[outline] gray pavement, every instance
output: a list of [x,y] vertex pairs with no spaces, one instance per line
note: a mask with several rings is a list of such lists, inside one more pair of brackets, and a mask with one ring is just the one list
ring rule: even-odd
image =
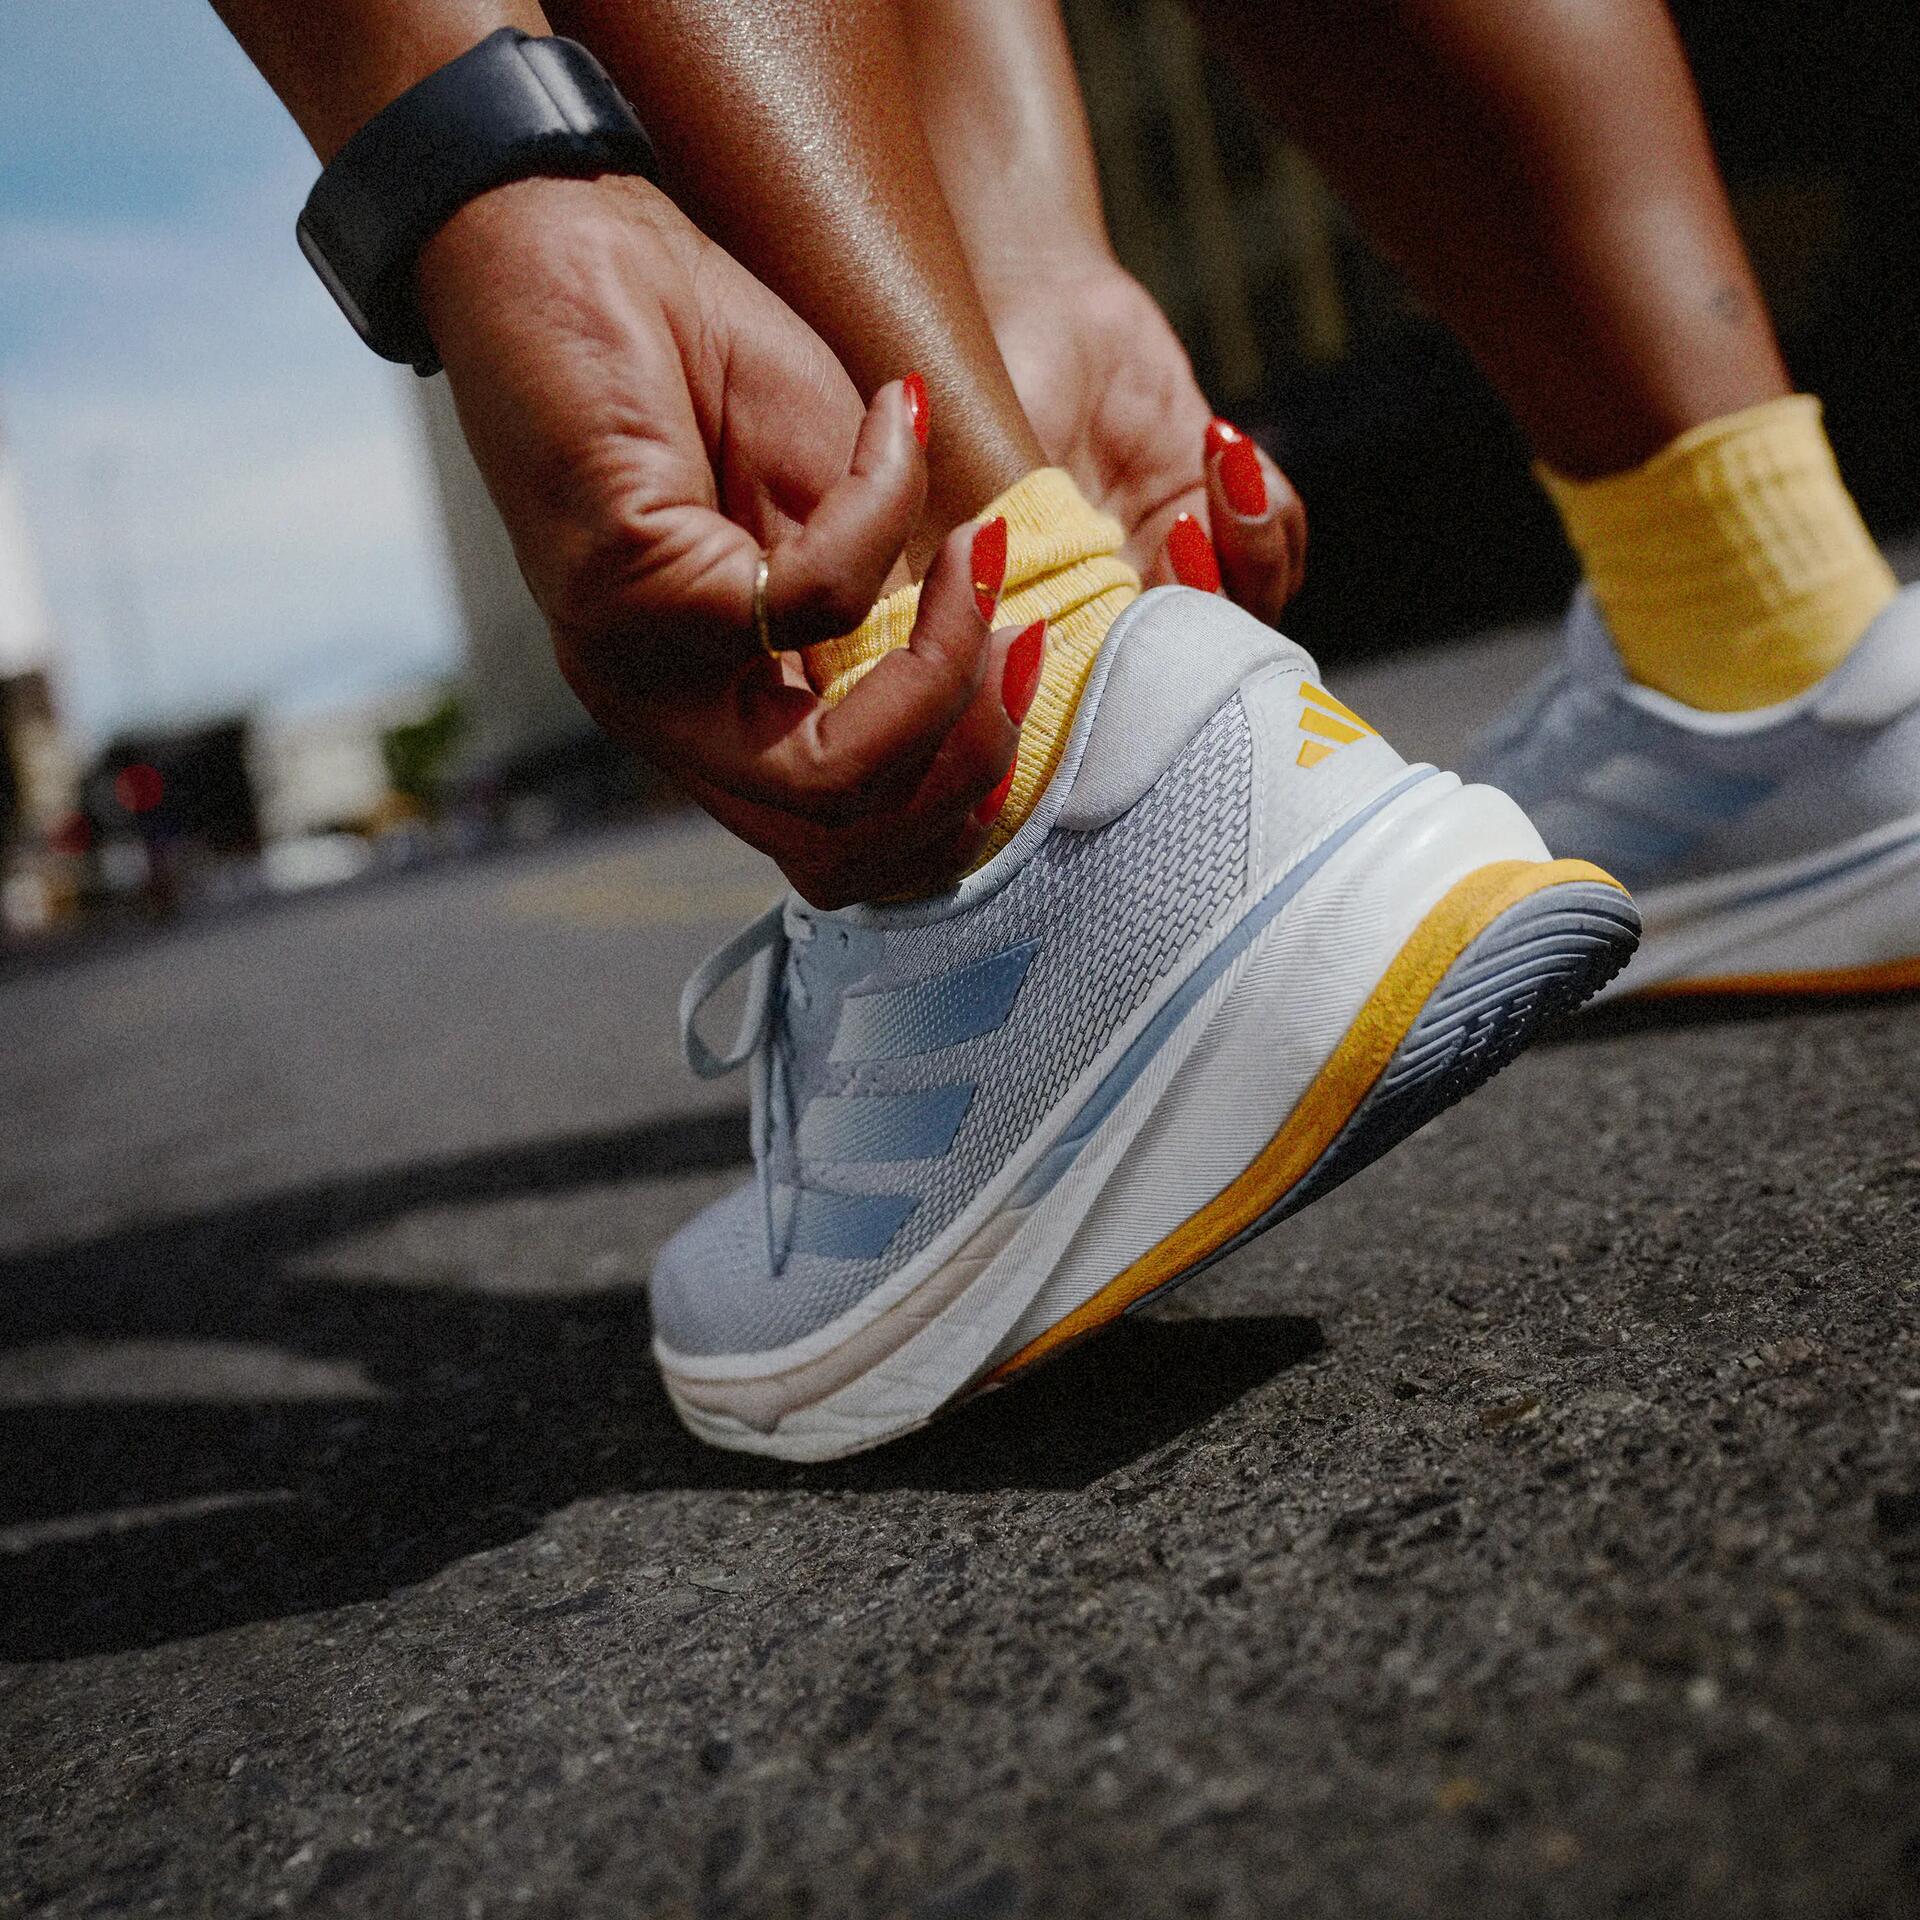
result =
[[[682,970],[769,893],[766,870],[704,827],[681,822],[344,891],[0,984],[0,1913],[559,1915],[1286,1915],[1899,1914],[1920,1898],[1920,1002],[1589,1023],[1547,1044],[1363,1177],[1141,1319],[911,1442],[835,1469],[785,1470],[704,1451],[679,1432],[645,1364],[644,1271],[664,1236],[737,1177],[746,1146],[737,1086],[699,1086],[676,1063],[670,1009]],[[1429,751],[1539,651],[1528,636],[1335,682],[1364,712]]]

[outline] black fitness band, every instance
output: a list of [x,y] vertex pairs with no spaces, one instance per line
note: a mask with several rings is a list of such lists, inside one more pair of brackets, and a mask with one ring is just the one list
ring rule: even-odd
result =
[[440,359],[418,311],[412,273],[423,246],[464,204],[492,188],[527,177],[589,177],[610,173],[655,177],[654,150],[632,109],[590,51],[568,38],[538,38],[506,27],[425,78],[362,126],[323,170],[297,223],[300,249],[358,333],[375,352],[427,374],[439,371]]

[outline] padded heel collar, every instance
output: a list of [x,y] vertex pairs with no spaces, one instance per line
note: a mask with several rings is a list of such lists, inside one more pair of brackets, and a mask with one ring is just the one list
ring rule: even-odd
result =
[[1116,621],[1105,645],[1109,660],[1078,764],[1056,824],[1069,831],[1090,831],[1110,824],[1136,805],[1200,731],[1247,680],[1277,664],[1293,664],[1310,674],[1317,670],[1304,650],[1220,596],[1173,586],[1144,594]]

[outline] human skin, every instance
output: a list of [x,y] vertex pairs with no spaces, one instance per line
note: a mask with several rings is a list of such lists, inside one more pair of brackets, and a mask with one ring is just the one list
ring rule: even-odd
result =
[[[1636,466],[1689,428],[1791,390],[1776,338],[1734,224],[1671,18],[1658,0],[1196,0],[1196,10],[1436,313],[1468,344],[1548,465],[1574,479]],[[1048,451],[1140,536],[1156,529],[1155,491],[1175,487],[1173,510],[1197,511],[1196,447],[1207,409],[1158,306],[1113,260],[1075,76],[1055,0],[911,0],[924,119],[948,197],[1017,388]],[[1253,541],[1220,492],[1217,456],[1207,457],[1208,509],[1229,592],[1270,618],[1299,583],[1272,534]],[[1304,557],[1304,519],[1292,565]]]
[[1774,332],[1732,217],[1672,17],[1656,0],[1192,0],[1219,43],[1239,64],[1259,99],[1286,125],[1427,304],[1468,346],[1547,465],[1576,480],[1614,474],[1643,462],[1689,428],[1791,391]]
[[633,103],[656,143],[669,189],[696,222],[815,329],[866,395],[913,367],[927,379],[935,422],[922,550],[1046,460],[1004,368],[918,119],[914,69],[895,0],[551,0],[554,22],[593,48]]
[[1177,577],[1165,539],[1183,513],[1210,527],[1227,593],[1261,617],[1275,619],[1305,576],[1307,521],[1299,496],[1265,452],[1242,453],[1240,475],[1221,467],[1226,445],[1184,350],[1156,302],[1116,259],[1107,230],[1085,110],[1056,0],[896,0],[910,24],[917,100],[944,193],[1015,387],[1050,460],[1071,470],[1085,495],[1129,529],[1128,555],[1150,585]]
[[1180,514],[1212,517],[1229,588],[1257,611],[1275,614],[1300,581],[1306,522],[1297,497],[1269,459],[1252,456],[1268,500],[1249,522],[1229,511],[1204,445],[1211,416],[1176,337],[1108,247],[1077,85],[1054,10],[1033,0],[646,0],[553,0],[553,16],[597,50],[655,135],[677,199],[819,331],[865,391],[910,362],[926,374],[941,425],[931,449],[928,540],[1042,463],[1066,465],[1095,505],[1113,513],[1128,531],[1127,555],[1150,584],[1177,577],[1164,538]]
[[[912,640],[831,710],[807,686],[798,653],[763,654],[750,625],[754,574],[766,550],[773,634],[793,650],[854,627],[899,571],[903,544],[922,517],[927,471],[902,383],[883,384],[866,406],[821,341],[645,181],[520,181],[472,200],[426,245],[416,288],[472,445],[577,695],[608,733],[679,775],[717,818],[775,859],[802,895],[825,907],[910,889],[957,870],[981,845],[989,823],[972,817],[1012,763],[1018,735],[1002,694],[1012,630],[993,635],[972,591],[971,528],[962,525],[936,552]],[[325,158],[389,100],[499,26],[549,32],[546,16],[521,0],[221,0],[219,11]]]

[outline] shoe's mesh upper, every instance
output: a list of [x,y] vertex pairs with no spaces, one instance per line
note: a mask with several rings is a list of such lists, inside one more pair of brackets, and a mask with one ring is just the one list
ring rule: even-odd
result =
[[[1911,816],[1920,806],[1920,707],[1890,717],[1878,727],[1834,726],[1822,719],[1817,701],[1742,730],[1713,715],[1688,724],[1684,709],[1653,711],[1633,698],[1598,611],[1583,591],[1567,621],[1564,659],[1476,743],[1461,768],[1463,776],[1498,786],[1524,807],[1555,854],[1592,859],[1634,889],[1704,878],[1801,856]],[[1920,594],[1909,588],[1826,684],[1835,686],[1868,666],[1873,649],[1920,647]]]
[[833,1024],[824,1004],[839,986],[830,952],[797,949],[791,964],[815,1005],[795,1021],[815,1043],[788,1050],[797,1114],[813,1094],[892,1093],[966,1081],[978,1089],[948,1153],[938,1161],[802,1168],[802,1177],[849,1192],[914,1194],[918,1202],[885,1254],[867,1261],[793,1254],[778,1275],[766,1275],[758,1237],[758,1198],[696,1219],[664,1252],[655,1280],[655,1318],[668,1342],[682,1353],[763,1351],[800,1337],[843,1311],[928,1244],[949,1224],[1058,1101],[1185,949],[1218,920],[1245,888],[1253,741],[1238,699],[1229,701],[1139,803],[1111,826],[1089,834],[1056,832],[1002,891],[972,912],[872,936],[857,982],[862,991],[883,990],[944,973],[1031,940],[1039,947],[1005,1024],[982,1037],[928,1055],[856,1064],[832,1063],[818,1040]]

